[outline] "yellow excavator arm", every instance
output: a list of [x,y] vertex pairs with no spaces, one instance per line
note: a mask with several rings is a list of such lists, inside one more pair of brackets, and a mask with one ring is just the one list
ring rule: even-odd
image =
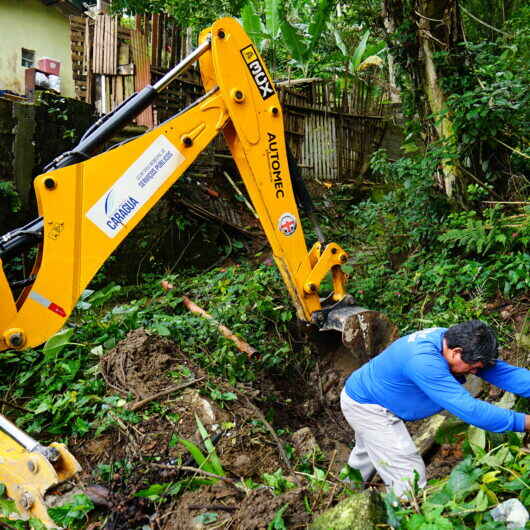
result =
[[[41,217],[42,245],[33,275],[35,279],[15,303],[4,274],[0,274],[0,292],[2,307],[0,314],[1,349],[34,347],[44,342],[63,326],[90,280],[115,249],[208,145],[219,132],[223,132],[273,251],[274,257],[301,319],[310,322],[313,314],[321,309],[318,287],[327,273],[332,270],[334,282],[334,302],[345,297],[344,276],[339,267],[347,260],[346,253],[334,242],[322,248],[319,242],[308,253],[304,238],[289,172],[281,105],[269,73],[251,41],[236,20],[224,18],[202,33],[198,56],[206,94],[190,108],[136,139],[112,150],[45,173],[36,178],[34,183]],[[89,155],[83,147],[77,147],[78,156]]]
[[[317,242],[307,251],[291,180],[280,101],[270,75],[252,42],[235,19],[223,18],[201,33],[198,48],[154,85],[146,87],[89,129],[75,148],[57,158],[34,182],[40,217],[27,225],[0,237],[0,350],[35,347],[47,340],[64,325],[84,289],[109,256],[217,135],[223,133],[272,248],[273,255],[293,301],[299,318],[324,330],[335,329],[343,332],[343,342],[352,345],[361,343],[377,349],[372,328],[380,335],[387,331],[376,313],[355,307],[344,286],[346,277],[341,268],[348,258],[338,244]],[[43,448],[0,415],[0,479],[22,512],[38,517],[51,527],[42,499],[47,488],[73,475],[80,467],[64,446]],[[157,95],[182,71],[198,59],[205,95],[171,119],[134,140],[98,155],[96,151],[124,125],[154,101]],[[16,301],[2,267],[1,258],[8,258],[22,248],[37,245],[39,249],[33,270]],[[322,304],[318,289],[321,281],[331,271],[334,290]]]

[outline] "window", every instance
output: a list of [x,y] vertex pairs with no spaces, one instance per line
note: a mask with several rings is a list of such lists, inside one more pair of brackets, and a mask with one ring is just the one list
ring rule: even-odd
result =
[[21,50],[21,55],[22,57],[21,62],[21,66],[26,68],[30,68],[34,66],[35,62],[35,52],[36,51],[23,48]]

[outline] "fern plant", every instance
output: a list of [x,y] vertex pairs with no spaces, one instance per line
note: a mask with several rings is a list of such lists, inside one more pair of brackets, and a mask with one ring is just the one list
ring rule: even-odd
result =
[[528,206],[523,215],[506,215],[499,204],[494,207],[485,209],[480,217],[476,211],[454,213],[449,215],[448,221],[451,228],[439,236],[438,240],[443,243],[447,243],[451,248],[459,247],[464,249],[466,253],[471,254],[485,255],[492,251],[504,251],[513,250],[520,246],[527,247],[530,241],[530,224]]

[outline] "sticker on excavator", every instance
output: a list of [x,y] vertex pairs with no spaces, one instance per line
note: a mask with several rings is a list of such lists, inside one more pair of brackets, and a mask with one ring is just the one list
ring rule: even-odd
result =
[[34,291],[30,291],[29,298],[35,301],[61,317],[66,317],[66,313],[64,309],[60,306]]
[[286,236],[290,236],[296,231],[297,225],[296,219],[293,215],[289,213],[284,213],[279,219],[278,224],[278,228],[280,232]]
[[90,209],[86,215],[92,222],[110,238],[115,237],[123,227],[135,214],[153,195],[185,159],[181,152],[163,135],[159,136]]
[[265,71],[265,70],[252,44],[246,47],[240,50],[242,56],[247,66],[260,93],[263,100],[267,99],[275,93],[271,82]]

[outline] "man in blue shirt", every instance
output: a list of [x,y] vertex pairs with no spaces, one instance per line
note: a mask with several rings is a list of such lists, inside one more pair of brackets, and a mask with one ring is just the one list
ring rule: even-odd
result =
[[404,496],[410,490],[415,470],[419,476],[419,484],[422,488],[426,483],[425,466],[402,420],[410,421],[425,418],[445,409],[468,423],[492,432],[517,431],[530,431],[530,416],[498,407],[472,397],[463,385],[466,374],[472,373],[503,389],[525,397],[530,397],[530,370],[516,367],[498,359],[498,347],[494,331],[482,321],[472,320],[448,328],[431,328],[400,338],[369,362],[351,374],[341,394],[341,407],[346,419],[355,432],[356,444],[347,463],[361,472],[365,481],[377,470],[388,489],[392,488],[399,497]]

